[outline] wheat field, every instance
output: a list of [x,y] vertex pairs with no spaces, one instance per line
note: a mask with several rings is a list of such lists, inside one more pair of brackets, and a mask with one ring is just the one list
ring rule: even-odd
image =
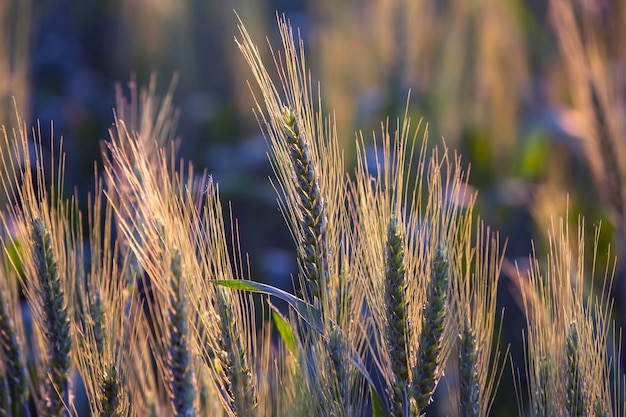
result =
[[[476,190],[469,185],[470,167],[445,141],[429,138],[429,122],[412,118],[410,92],[402,118],[386,118],[374,134],[356,134],[354,170],[348,167],[334,114],[323,109],[322,88],[312,81],[302,39],[284,15],[276,15],[282,45],[272,50],[270,62],[240,20],[235,43],[249,66],[255,116],[266,142],[277,206],[290,231],[298,259],[291,292],[252,279],[247,255],[240,250],[238,224],[212,176],[178,157],[175,129],[177,113],[171,94],[159,98],[151,88],[120,98],[102,152],[103,163],[86,211],[79,210],[78,197],[64,188],[66,160],[61,139],[42,137],[42,130],[14,114],[15,128],[3,127],[0,151],[0,177],[6,204],[0,215],[0,416],[79,416],[78,387],[82,385],[91,414],[101,416],[344,416],[401,417],[431,415],[490,416],[496,395],[503,395],[519,416],[623,416],[625,412],[620,332],[611,295],[617,262],[613,253],[599,252],[600,224],[589,237],[583,217],[574,220],[579,228],[572,233],[567,210],[544,221],[548,235],[545,256],[534,250],[517,266],[505,261],[507,241],[478,215]],[[500,276],[513,273],[524,313],[523,358],[514,358],[501,337],[504,312],[497,304]],[[593,171],[617,215],[622,213],[621,184],[610,138],[599,123],[599,147],[589,151],[596,159]],[[599,119],[606,101],[599,101],[594,81],[577,95]],[[572,73],[576,71],[580,51],[569,45]],[[504,379],[513,382],[514,392],[498,393]],[[564,8],[555,17],[572,18]],[[29,309],[20,308],[20,298],[25,297]]]

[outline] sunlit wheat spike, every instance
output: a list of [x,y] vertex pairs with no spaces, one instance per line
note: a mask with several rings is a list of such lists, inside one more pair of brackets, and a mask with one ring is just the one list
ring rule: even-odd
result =
[[431,399],[438,382],[438,370],[442,365],[439,361],[439,356],[442,346],[442,338],[447,307],[449,278],[448,277],[448,261],[445,256],[444,248],[438,247],[432,261],[432,275],[427,290],[427,300],[424,311],[422,328],[419,339],[417,363],[413,373],[413,397],[416,409],[413,411],[418,414],[427,406]]
[[68,372],[70,365],[71,340],[70,333],[70,322],[67,311],[63,287],[52,247],[50,235],[45,225],[41,219],[35,218],[32,224],[32,237],[37,278],[39,282],[41,305],[44,318],[45,334],[48,359],[48,381],[45,394],[45,411],[51,415],[58,416],[62,415],[65,405],[69,404]]
[[327,219],[324,205],[325,203],[321,195],[317,177],[316,167],[312,160],[307,142],[300,130],[294,112],[286,106],[283,111],[284,123],[291,153],[291,158],[297,177],[297,188],[300,200],[302,220],[304,227],[304,261],[307,285],[311,296],[315,299],[323,298],[322,291],[326,291],[325,260]]
[[183,286],[181,256],[179,251],[175,251],[172,256],[170,269],[171,273],[169,298],[168,327],[169,338],[167,348],[167,355],[170,383],[172,405],[176,417],[188,417],[195,416],[196,412],[194,404],[196,388],[194,384],[194,370],[192,364],[192,355],[190,349],[186,307],[186,299]]
[[391,414],[398,417],[402,417],[407,401],[407,392],[409,381],[409,365],[407,359],[407,340],[411,339],[407,335],[407,304],[405,296],[406,292],[404,257],[404,247],[400,227],[396,218],[392,218],[388,225],[387,234],[385,269],[385,306],[387,319],[386,324],[386,336],[391,365]]
[[249,417],[258,417],[258,406],[256,387],[250,367],[247,360],[247,356],[242,339],[243,335],[233,314],[231,303],[235,302],[226,290],[217,290],[216,295],[217,310],[220,317],[221,348],[223,367],[232,397],[232,412],[234,416]]
[[579,357],[579,334],[576,322],[571,322],[568,329],[566,341],[567,377],[567,406],[570,417],[581,417],[586,415],[587,406],[586,393],[583,386],[586,375],[581,371]]
[[463,327],[459,339],[459,380],[460,390],[459,397],[460,415],[464,417],[478,417],[480,409],[480,392],[477,365],[478,355],[475,335],[467,322]]
[[15,415],[22,414],[28,395],[28,389],[26,379],[26,372],[23,360],[22,348],[18,340],[14,322],[10,315],[10,311],[8,305],[9,299],[5,296],[4,292],[0,287],[0,360],[4,364],[6,388],[6,398],[9,402],[6,409],[9,415]]

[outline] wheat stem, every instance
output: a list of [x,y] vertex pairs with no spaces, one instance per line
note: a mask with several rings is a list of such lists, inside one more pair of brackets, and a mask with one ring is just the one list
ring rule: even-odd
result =
[[413,399],[415,403],[413,409],[414,414],[418,415],[427,406],[431,399],[438,382],[438,369],[441,365],[439,359],[439,354],[442,348],[442,340],[448,295],[448,262],[445,257],[444,251],[440,246],[436,251],[432,264],[431,278],[427,290],[427,302],[424,308],[422,328],[419,338],[418,353],[418,359],[413,374]]
[[40,295],[44,317],[45,334],[48,358],[47,372],[49,379],[46,387],[45,398],[45,408],[48,415],[61,416],[65,406],[69,403],[68,373],[70,365],[70,352],[71,348],[70,323],[67,311],[64,292],[53,250],[50,235],[42,220],[38,218],[33,221],[32,239],[34,246],[34,255],[37,278],[39,282]]

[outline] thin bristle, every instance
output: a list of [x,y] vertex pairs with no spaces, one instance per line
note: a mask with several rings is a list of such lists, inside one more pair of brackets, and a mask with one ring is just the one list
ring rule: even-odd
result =
[[439,247],[436,251],[432,264],[432,273],[427,292],[427,301],[424,311],[422,329],[419,339],[417,363],[413,373],[413,398],[415,402],[416,411],[417,415],[427,406],[431,399],[440,377],[442,364],[439,357],[442,346],[442,338],[444,330],[444,320],[446,315],[448,294],[448,263],[443,249]]
[[401,233],[397,218],[392,218],[388,225],[386,251],[385,274],[385,306],[387,314],[386,336],[391,368],[391,414],[398,417],[402,417],[408,401],[407,392],[409,381],[409,366],[407,358],[407,342],[410,338],[407,334],[407,304],[405,296],[406,289],[404,261],[404,251]]
[[46,388],[45,407],[49,415],[61,415],[68,401],[69,390],[68,385],[68,373],[70,365],[71,340],[70,333],[70,321],[66,309],[64,292],[58,270],[51,242],[50,235],[41,219],[35,218],[32,225],[32,237],[35,262],[40,289],[41,304],[44,316],[45,333],[48,358],[48,367],[47,371],[49,379]]

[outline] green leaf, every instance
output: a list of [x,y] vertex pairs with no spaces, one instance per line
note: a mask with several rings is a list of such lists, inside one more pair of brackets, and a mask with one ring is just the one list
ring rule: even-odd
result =
[[288,303],[304,320],[321,334],[325,333],[320,311],[308,303],[278,288],[269,285],[248,280],[212,280],[212,282],[218,285],[234,289],[265,294],[277,297]]
[[272,308],[272,315],[276,328],[280,335],[288,350],[294,355],[296,355],[297,345],[297,340],[295,336],[289,323],[277,309],[270,302],[270,308]]
[[370,388],[370,394],[372,402],[372,417],[390,417],[381,398],[377,390],[373,380],[366,368],[360,357],[354,351],[350,356],[350,361],[361,374],[365,379],[368,383]]
[[385,407],[383,402],[373,385],[370,385],[370,393],[372,404],[372,417],[390,417]]

